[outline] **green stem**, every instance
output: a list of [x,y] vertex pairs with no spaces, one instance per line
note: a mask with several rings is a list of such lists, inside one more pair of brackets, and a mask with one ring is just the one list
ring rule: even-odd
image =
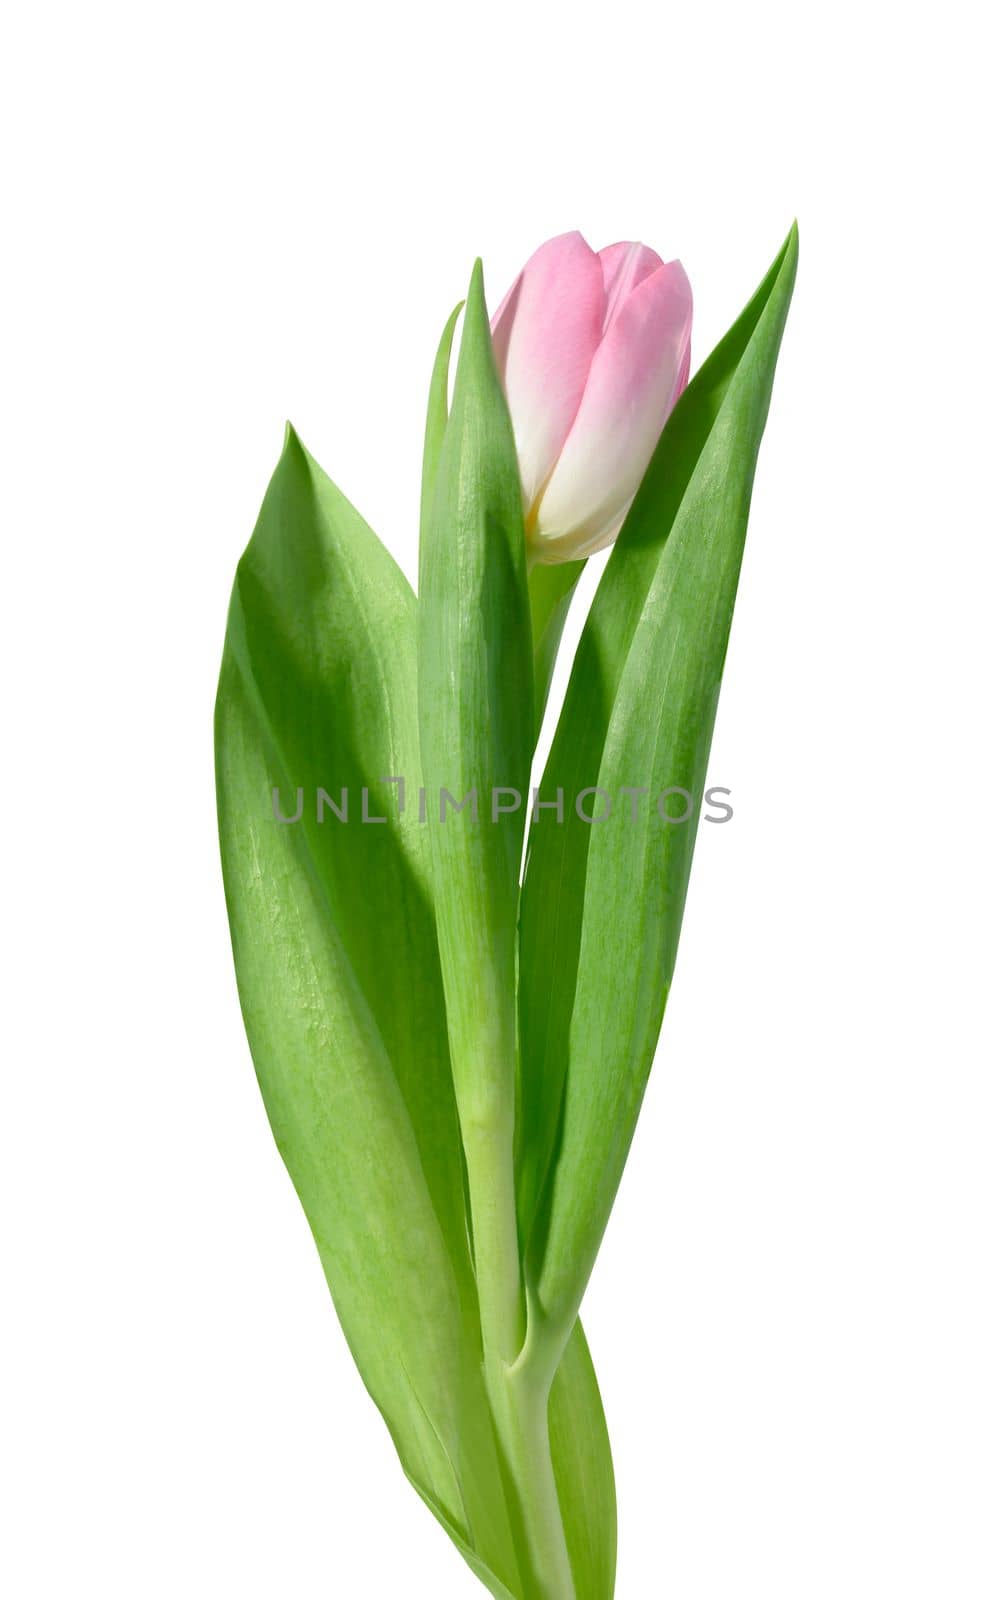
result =
[[485,1355],[511,1366],[522,1349],[526,1331],[526,1313],[519,1254],[513,1170],[513,1129],[511,1117],[504,1107],[461,1118],[467,1172],[475,1263]]
[[551,1375],[526,1349],[526,1307],[519,1252],[513,1172],[513,1132],[511,1118],[496,1111],[495,1116],[472,1120],[463,1130],[481,1321],[485,1380],[510,1501],[514,1529],[524,1567],[525,1600],[576,1600],[550,1448],[548,1409]]
[[526,1371],[489,1367],[486,1361],[486,1380],[504,1465],[514,1487],[515,1502],[513,1514],[524,1563],[527,1600],[576,1600],[550,1448],[548,1421],[548,1388],[534,1384]]

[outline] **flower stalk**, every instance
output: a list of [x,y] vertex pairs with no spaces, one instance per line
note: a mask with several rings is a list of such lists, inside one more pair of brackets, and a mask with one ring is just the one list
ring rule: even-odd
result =
[[575,1593],[551,1456],[547,1414],[551,1376],[532,1357],[526,1345],[526,1313],[517,1234],[511,1119],[505,1115],[463,1131],[481,1322],[483,1370],[518,1545],[521,1552],[529,1600],[574,1600]]

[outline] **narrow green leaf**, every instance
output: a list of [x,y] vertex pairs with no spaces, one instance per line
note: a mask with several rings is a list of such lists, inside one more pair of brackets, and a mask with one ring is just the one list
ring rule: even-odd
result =
[[[525,802],[532,746],[533,694],[521,492],[510,420],[495,368],[479,262],[468,295],[453,403],[436,474],[435,493],[420,552],[419,651],[419,711],[422,759],[430,818],[436,909],[457,1096],[462,1115],[480,1117],[508,1099],[515,1053],[515,930],[525,805],[492,820],[493,790],[517,788]],[[459,804],[473,794],[464,812],[454,812],[442,790]]]
[[[391,558],[290,431],[250,544],[240,563],[232,599],[216,712],[217,776],[222,857],[240,995],[253,1057],[275,1138],[308,1217],[346,1336],[368,1389],[385,1417],[407,1472],[439,1515],[501,1578],[515,1586],[516,1569],[480,1367],[477,1303],[467,1244],[461,1164],[433,917],[414,792],[401,810],[398,777],[417,791],[419,772],[415,694],[415,600]],[[346,820],[318,806],[321,789],[340,808],[346,790]],[[279,823],[270,803],[276,787],[283,815],[300,821]]]
[[543,1401],[508,1378],[526,1339],[526,1308],[515,1204],[516,971],[519,874],[534,728],[532,645],[521,488],[511,422],[496,370],[479,261],[471,274],[454,393],[420,551],[418,690],[421,751],[427,795],[434,896],[453,1076],[462,1135],[482,1337],[484,1375],[527,1597],[570,1593],[571,1573],[552,1466],[543,1431]]
[[465,302],[460,302],[452,312],[444,328],[437,352],[431,377],[424,440],[420,527],[422,539],[426,537],[434,497],[437,470],[448,418],[448,383],[453,339],[457,321]]
[[606,1421],[596,1376],[580,1319],[575,1325],[555,1378],[549,1405],[551,1450],[575,1587],[575,1600],[612,1600],[615,1584],[617,1537],[615,1478]]
[[467,1542],[462,1530],[449,1520],[445,1512],[428,1497],[420,1484],[410,1478],[413,1487],[443,1527],[471,1569],[495,1600],[525,1600],[525,1592],[520,1584],[513,1593],[482,1560]]
[[585,566],[584,560],[550,565],[535,565],[530,572],[528,580],[534,647],[535,729],[539,735],[549,693],[551,680],[565,622],[577,582]]
[[[561,637],[574,589],[586,562],[535,565],[527,574],[534,656],[535,734],[539,734]],[[451,314],[443,331],[434,364],[429,391],[424,445],[420,528],[423,541],[429,537],[429,519],[432,509],[439,459],[448,420],[448,382],[454,332],[464,302],[460,302]]]
[[[522,916],[521,983],[523,1136],[519,1189],[521,1231],[530,1238],[528,1269],[544,1312],[559,1323],[573,1320],[612,1205],[636,1121],[671,979],[739,570],[755,464],[796,270],[797,240],[795,227],[757,295],[687,390],[669,421],[600,585],[581,641],[542,788],[546,799],[565,793],[565,823],[532,828]],[[655,797],[675,785],[693,796],[692,821],[675,827],[661,821]],[[579,821],[573,801],[596,784],[613,798],[612,816],[594,825]],[[604,802],[590,795],[585,808],[604,809]],[[648,791],[644,796],[626,797],[625,787]]]

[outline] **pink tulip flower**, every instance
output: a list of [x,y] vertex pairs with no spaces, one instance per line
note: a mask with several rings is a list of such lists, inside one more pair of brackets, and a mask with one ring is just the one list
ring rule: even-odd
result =
[[610,544],[617,535],[668,416],[689,378],[692,307],[691,285],[679,261],[664,264],[655,252],[638,242],[617,243],[594,253],[578,231],[548,240],[528,261],[492,319],[492,334],[498,368],[510,408],[521,476],[530,560],[553,564],[586,556]]

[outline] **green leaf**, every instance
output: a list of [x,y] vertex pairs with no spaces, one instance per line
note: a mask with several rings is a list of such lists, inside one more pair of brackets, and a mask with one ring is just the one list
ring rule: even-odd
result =
[[[457,1098],[462,1119],[484,1119],[508,1098],[515,1057],[515,934],[525,803],[532,747],[533,687],[521,493],[511,424],[495,368],[479,261],[470,282],[451,414],[447,424],[420,551],[419,646],[419,711],[422,763],[428,794],[435,902]],[[499,788],[519,789],[524,805],[492,822],[492,795]],[[458,804],[473,794],[464,812],[440,812],[445,790]]]
[[552,1458],[575,1585],[575,1600],[612,1600],[615,1582],[617,1539],[615,1480],[607,1426],[596,1376],[580,1320],[576,1321],[552,1388],[548,1415]]
[[[415,691],[415,600],[383,546],[290,432],[234,586],[216,710],[217,775],[222,858],[240,995],[253,1057],[273,1132],[311,1226],[342,1325],[367,1387],[386,1419],[406,1471],[447,1527],[513,1590],[517,1572],[483,1383],[477,1303],[468,1249],[459,1138],[449,1066],[443,997],[416,797],[419,769]],[[347,821],[317,813],[316,791],[323,788],[340,807],[347,789]],[[294,817],[302,789],[301,821],[278,823],[270,806],[274,786],[285,817]],[[404,811],[393,778],[405,776],[409,787]]]
[[[593,1263],[629,1150],[671,979],[743,546],[754,470],[796,269],[797,239],[795,227],[758,293],[687,390],[670,418],[599,587],[579,648],[542,787],[546,799],[565,793],[565,825],[544,821],[532,828],[523,900],[520,969],[523,1127],[519,1181],[520,1227],[528,1246],[528,1273],[545,1316],[570,1327]],[[573,803],[581,791],[596,784],[614,799],[610,819],[590,826],[579,820]],[[674,785],[692,795],[692,821],[676,826],[660,821],[655,797]],[[620,795],[625,786],[649,791],[643,800]]]
[[[421,539],[418,666],[420,745],[428,798],[434,898],[454,1082],[462,1136],[482,1336],[483,1370],[527,1597],[571,1593],[571,1568],[546,1430],[547,1390],[513,1374],[528,1331],[515,1202],[516,966],[520,860],[534,731],[533,652],[520,479],[511,422],[496,370],[479,261],[473,272],[467,302],[452,405],[435,473],[430,448],[427,472],[435,478],[433,496]],[[443,810],[448,794],[466,809],[457,814]]]
[[421,538],[427,538],[435,490],[437,471],[448,419],[448,381],[453,339],[457,321],[464,303],[460,301],[451,314],[443,330],[431,377],[425,428],[420,520]]
[[584,560],[550,565],[536,565],[530,572],[528,581],[534,648],[535,732],[539,734],[545,710],[558,649],[574,590],[585,566]]
[[[581,561],[551,565],[536,565],[527,575],[534,655],[535,733],[539,734],[561,637],[574,589],[586,563]],[[431,377],[425,431],[420,525],[423,542],[430,538],[429,521],[432,511],[438,465],[448,419],[448,380],[455,325],[465,302],[460,302],[451,314],[442,334]]]

